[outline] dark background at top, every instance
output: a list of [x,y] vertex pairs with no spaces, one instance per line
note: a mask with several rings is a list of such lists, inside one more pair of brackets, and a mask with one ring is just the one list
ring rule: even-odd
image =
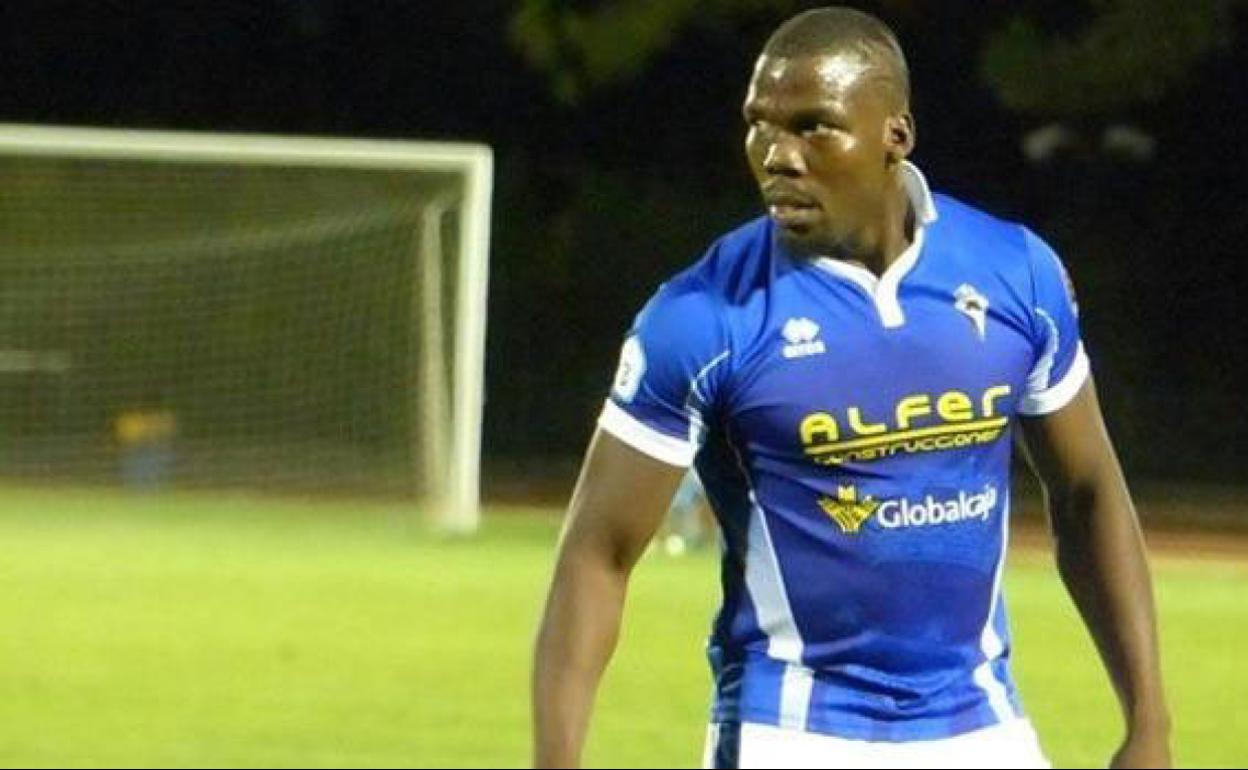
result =
[[[490,293],[486,452],[491,458],[571,456],[581,452],[611,376],[621,337],[638,307],[666,276],[694,259],[718,233],[759,211],[741,156],[739,105],[756,50],[781,17],[761,13],[738,24],[697,24],[633,81],[598,91],[574,108],[561,105],[506,40],[511,1],[468,0],[457,3],[289,0],[264,2],[18,2],[0,7],[0,121],[482,141],[495,147],[497,169]],[[1242,13],[1228,49],[1211,55],[1162,101],[1114,117],[1148,131],[1158,141],[1154,160],[1135,164],[1094,154],[1037,167],[1023,162],[1020,137],[1040,121],[1006,112],[978,74],[983,34],[1022,6],[1058,25],[1077,19],[1080,3],[931,2],[931,13],[894,20],[911,64],[919,142],[914,158],[936,188],[1033,227],[1062,253],[1079,289],[1084,327],[1110,425],[1129,467],[1152,476],[1236,480],[1248,454],[1248,419],[1241,403],[1247,366],[1240,300],[1248,281],[1242,257],[1248,226],[1247,90],[1248,54]],[[1074,126],[1092,137],[1111,120]]]

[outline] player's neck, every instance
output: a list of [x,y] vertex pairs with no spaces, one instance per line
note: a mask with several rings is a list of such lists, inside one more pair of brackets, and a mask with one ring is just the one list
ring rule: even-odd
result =
[[894,195],[889,195],[885,202],[879,220],[879,227],[872,232],[868,232],[862,242],[862,250],[851,261],[857,262],[877,276],[881,276],[905,251],[913,241],[915,225],[915,212],[903,185],[899,181]]

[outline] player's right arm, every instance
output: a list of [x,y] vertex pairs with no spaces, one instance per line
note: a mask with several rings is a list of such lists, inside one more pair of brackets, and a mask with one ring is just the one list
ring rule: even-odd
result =
[[693,460],[732,362],[717,299],[700,279],[686,274],[664,286],[638,317],[622,348],[620,364],[570,503],[536,647],[533,677],[535,760],[537,767],[566,767],[578,765],[597,685],[615,646],[630,572],[662,521],[679,482]]
[[686,469],[651,458],[599,428],[591,442],[569,508],[537,643],[533,679],[533,705],[535,725],[535,767],[571,767],[578,766],[597,684],[616,645],[629,574],[663,519],[671,498]]

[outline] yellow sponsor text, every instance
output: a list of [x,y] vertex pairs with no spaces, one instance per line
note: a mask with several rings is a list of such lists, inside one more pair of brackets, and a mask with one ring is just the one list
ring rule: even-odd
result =
[[991,443],[1002,435],[1009,422],[1008,416],[1001,414],[999,402],[1011,393],[1010,385],[994,385],[975,395],[956,389],[937,394],[918,393],[905,395],[897,400],[887,414],[870,417],[858,406],[847,407],[843,413],[828,411],[812,412],[804,417],[799,426],[799,435],[805,453],[818,464],[833,465],[849,461],[870,461],[901,454],[941,451]]

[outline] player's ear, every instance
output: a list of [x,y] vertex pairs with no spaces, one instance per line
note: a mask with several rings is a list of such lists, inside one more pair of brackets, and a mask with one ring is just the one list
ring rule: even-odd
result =
[[885,125],[885,140],[886,155],[889,165],[895,165],[906,159],[913,150],[915,143],[915,124],[912,115],[907,111],[888,116]]

